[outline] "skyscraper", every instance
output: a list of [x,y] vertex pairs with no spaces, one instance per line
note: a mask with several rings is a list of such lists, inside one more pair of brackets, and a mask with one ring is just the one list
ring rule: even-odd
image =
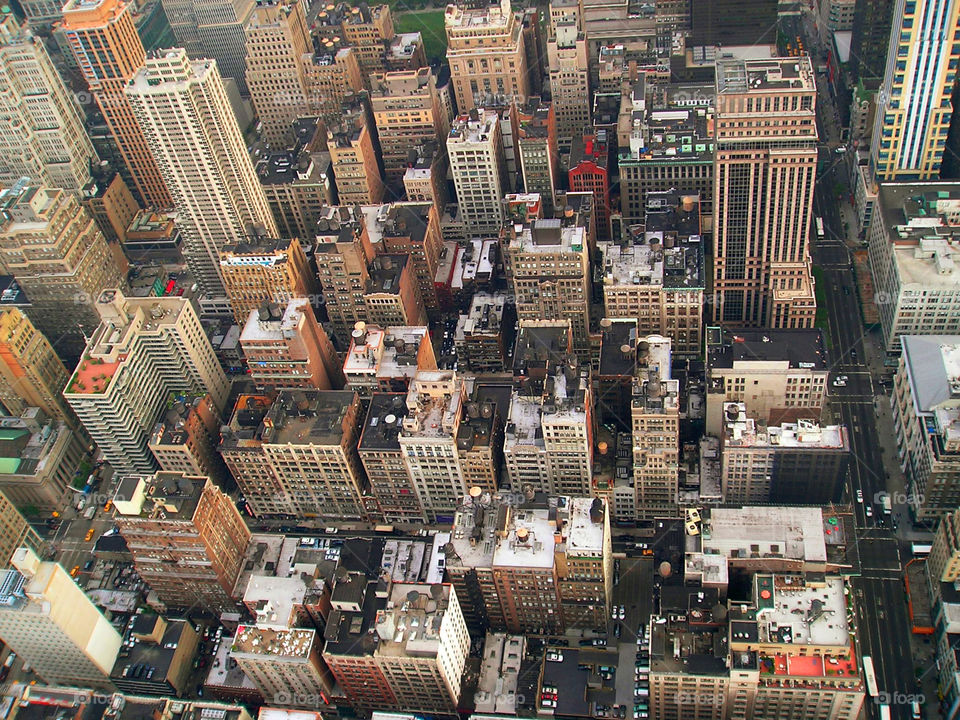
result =
[[297,0],[270,1],[262,4],[258,2],[245,29],[246,39],[246,80],[252,101],[262,126],[261,137],[276,149],[285,148],[293,138],[294,123],[299,117],[307,114],[306,85],[302,57],[313,49],[305,16],[304,3]]
[[50,339],[61,358],[71,361],[81,353],[85,344],[81,330],[91,331],[100,322],[93,303],[103,289],[124,285],[124,277],[95,221],[81,206],[74,194],[58,189],[18,185],[0,194],[0,270],[16,277],[32,304],[24,310],[35,326]]
[[109,677],[121,645],[121,636],[63,568],[55,562],[44,562],[31,550],[21,547],[13,555],[11,568],[0,572],[0,638],[27,662],[31,663],[37,673],[49,683],[77,687],[111,688]]
[[894,11],[884,80],[879,93],[871,146],[870,167],[877,182],[938,179],[953,110],[951,100],[960,56],[957,29],[960,24],[960,0],[898,0]]
[[88,347],[64,391],[64,395],[90,435],[101,449],[106,460],[119,472],[151,472],[157,464],[148,447],[150,436],[171,391],[204,395],[209,391],[218,410],[223,408],[228,391],[227,381],[190,301],[179,297],[126,298],[119,290],[103,291],[95,306],[103,320],[91,337]]
[[74,191],[80,190],[90,178],[90,163],[97,159],[93,146],[85,131],[80,111],[53,64],[42,41],[21,25],[6,6],[0,11],[0,183],[9,185],[26,176],[37,182]]
[[125,92],[174,200],[183,232],[185,260],[208,299],[223,299],[225,293],[219,269],[219,252],[224,245],[251,234],[256,229],[276,238],[275,223],[228,99],[215,60],[190,61],[183,49],[173,49],[148,60],[127,86]]
[[894,6],[897,0],[856,0],[854,8],[853,27],[850,54],[852,75],[868,88],[874,89],[881,83],[886,66],[887,51],[890,44],[890,31]]
[[447,141],[447,150],[462,218],[470,234],[496,233],[500,230],[504,217],[502,201],[507,185],[506,169],[498,114],[494,111],[481,109],[459,117],[454,123]]
[[816,87],[810,57],[757,60],[722,60],[717,63],[717,102],[714,186],[714,318],[717,322],[785,328],[812,327],[816,308],[808,245],[818,151],[815,119]]
[[547,42],[551,94],[556,115],[557,135],[562,138],[570,138],[581,134],[590,122],[589,70],[587,56],[587,41],[581,27],[579,13],[571,13],[553,17],[552,38]]
[[133,114],[123,90],[145,61],[145,52],[127,4],[121,0],[100,0],[95,2],[70,0],[64,7],[63,30],[79,66],[112,134],[124,163],[125,180],[143,205],[166,208],[172,204],[171,198],[145,138]]

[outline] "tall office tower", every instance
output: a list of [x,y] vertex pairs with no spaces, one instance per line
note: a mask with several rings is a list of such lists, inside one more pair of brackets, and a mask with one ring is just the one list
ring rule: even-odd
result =
[[261,137],[275,149],[285,148],[295,139],[292,133],[297,118],[308,114],[306,81],[302,57],[314,50],[305,14],[304,3],[299,0],[270,0],[265,3],[257,3],[245,28],[246,44],[246,82],[258,119],[262,124]]
[[956,509],[943,515],[937,527],[930,553],[926,561],[930,579],[935,585],[942,582],[949,583],[956,582],[960,577],[960,526],[960,509]]
[[624,93],[621,108],[621,119],[629,113],[628,132],[620,132],[618,138],[621,205],[621,214],[627,223],[642,223],[646,212],[648,192],[663,192],[676,188],[683,194],[699,194],[702,217],[712,222],[714,154],[713,123],[714,122],[715,85],[674,85],[663,88],[649,88],[642,75],[629,94]]
[[574,347],[579,351],[585,349],[588,343],[590,286],[589,269],[589,250],[585,227],[565,225],[561,219],[540,219],[530,222],[504,227],[501,244],[508,283],[514,294],[518,320],[568,320],[572,326]]
[[556,117],[557,133],[560,138],[572,138],[581,134],[590,123],[590,113],[589,70],[587,52],[587,42],[580,23],[579,14],[561,15],[555,22],[551,38],[547,44],[551,96]]
[[68,371],[45,336],[39,332],[27,316],[16,307],[0,311],[0,401],[7,415],[19,416],[27,407],[38,407],[49,416],[77,425],[76,420],[61,393],[69,377]]
[[357,574],[339,581],[332,597],[332,604],[338,614],[328,623],[323,657],[350,705],[368,714],[370,710],[393,710],[400,708],[413,712],[439,716],[454,715],[461,696],[461,679],[469,653],[470,637],[457,594],[450,584],[406,582],[390,583],[384,592],[379,592],[376,582],[367,582],[366,576]]
[[655,334],[669,336],[674,354],[698,358],[703,350],[702,321],[703,302],[706,280],[704,261],[704,241],[702,237],[698,196],[671,191],[647,193],[647,210],[643,225],[628,225],[621,237],[612,242],[598,244],[603,260],[601,277],[605,318],[632,318],[638,321],[640,335]]
[[228,382],[190,302],[180,297],[146,298],[127,298],[118,290],[103,291],[95,306],[102,319],[64,391],[64,396],[91,437],[104,453],[104,458],[119,472],[152,472],[157,464],[148,448],[149,437],[171,391],[204,395],[210,393],[218,410],[223,408],[229,389]]
[[309,238],[314,234],[321,210],[325,207],[336,204],[330,158],[326,150],[326,127],[318,116],[298,118],[290,132],[296,139],[293,144],[286,145],[283,150],[261,154],[256,164],[256,171],[273,214],[280,236],[284,238]]
[[271,237],[277,236],[274,220],[251,161],[215,62],[209,61],[190,61],[184,49],[172,49],[148,60],[127,85],[125,92],[173,198],[182,232],[185,258],[204,295],[213,301],[224,298],[225,291],[219,269],[219,254],[223,246],[260,231]]
[[403,420],[408,412],[405,393],[374,393],[371,398],[358,448],[361,461],[369,481],[372,493],[377,501],[379,515],[386,523],[426,523],[426,517],[407,469],[399,441],[399,435]]
[[265,302],[284,304],[294,298],[315,298],[317,290],[315,278],[299,240],[295,237],[288,240],[280,240],[261,236],[252,236],[245,241],[224,245],[220,253],[219,266],[224,285],[236,322],[243,326],[252,312],[261,308]]
[[216,451],[221,423],[221,415],[210,394],[178,398],[173,392],[168,399],[169,409],[153,429],[148,445],[162,471],[209,477],[219,486],[227,488],[228,476],[224,463]]
[[960,54],[960,48],[956,41],[956,29],[960,24],[960,0],[898,0],[894,12],[885,74],[879,95],[870,150],[870,166],[876,182],[931,180],[938,178],[952,115],[952,97]]
[[241,396],[229,426],[222,430],[220,451],[255,514],[321,518],[327,520],[365,519],[368,514],[367,481],[357,451],[362,415],[359,397],[351,391],[282,390],[271,404],[269,397],[251,404],[249,396]]
[[99,321],[94,307],[96,298],[103,289],[123,285],[125,279],[98,227],[73,194],[59,189],[18,185],[0,193],[0,267],[4,272],[15,276],[32,303],[25,311],[36,328],[48,338],[61,358],[73,360],[82,352],[85,343],[83,331],[90,332]]
[[346,349],[350,335],[356,323],[366,319],[364,296],[370,276],[368,266],[374,255],[366,225],[361,214],[351,207],[329,207],[321,219],[317,231],[314,258],[317,268],[318,278],[329,318],[341,352]]
[[310,388],[326,390],[332,386],[326,368],[331,359],[324,358],[329,341],[324,330],[317,321],[309,298],[290,299],[285,306],[270,302],[259,309],[251,311],[240,336],[240,344],[248,364],[251,379],[260,390]]
[[460,214],[469,235],[499,234],[504,218],[502,204],[503,195],[508,188],[505,159],[501,138],[501,131],[498,112],[481,109],[459,117],[454,122],[447,140],[447,152],[456,191]]
[[148,142],[134,115],[123,89],[145,62],[145,51],[136,30],[130,7],[121,0],[101,0],[95,3],[70,0],[63,9],[63,32],[102,114],[123,161],[120,169],[128,186],[134,191],[141,205],[167,209],[173,202]]
[[379,205],[384,199],[385,190],[375,146],[375,129],[367,109],[366,102],[356,95],[344,101],[339,119],[330,122],[328,126],[327,142],[340,205]]
[[61,566],[55,562],[43,561],[28,547],[17,548],[9,562],[12,567],[0,573],[0,638],[26,662],[30,663],[39,677],[52,684],[86,688],[113,689],[109,677],[121,646],[122,638],[107,619]]
[[853,20],[850,57],[850,66],[853,77],[858,80],[868,89],[876,89],[882,83],[887,65],[887,54],[891,39],[891,27],[896,0],[856,0]]
[[7,440],[2,450],[2,471],[0,475],[0,487],[7,499],[35,521],[48,519],[51,513],[62,510],[72,496],[72,484],[79,474],[81,462],[90,457],[90,445],[63,420],[48,418],[40,408],[28,407],[17,417],[6,417],[3,422],[3,429]]
[[608,239],[611,233],[610,220],[611,213],[610,194],[610,150],[608,130],[602,129],[595,132],[586,132],[573,137],[567,162],[569,187],[572,192],[593,192],[596,230],[598,240]]
[[724,426],[723,407],[728,402],[744,402],[750,417],[770,425],[802,419],[819,421],[827,396],[827,381],[830,370],[823,335],[819,329],[798,330],[740,329],[732,331],[716,327],[706,327],[706,338],[707,434],[720,438]]
[[220,490],[209,478],[162,471],[152,475],[127,475],[121,478],[113,500],[115,520],[132,556],[138,575],[156,594],[161,605],[167,608],[207,610],[219,613],[237,611],[237,603],[232,597],[233,589],[243,568],[244,557],[251,534],[231,497]]
[[517,135],[517,152],[519,156],[524,189],[526,193],[536,193],[540,195],[544,214],[549,216],[553,214],[554,201],[560,178],[556,116],[553,104],[541,101],[541,97],[533,96],[523,105],[517,107],[518,124]]
[[908,502],[912,517],[923,520],[933,520],[960,506],[960,441],[956,435],[960,422],[960,414],[955,404],[960,392],[960,336],[954,335],[902,336],[902,355],[894,379],[893,416],[898,452],[908,485]]
[[177,46],[185,49],[192,60],[209,59],[215,60],[222,77],[234,79],[242,95],[247,93],[245,74],[246,67],[245,60],[246,53],[244,29],[254,9],[254,0],[163,0],[162,4]]
[[635,487],[635,512],[638,519],[652,519],[656,517],[674,517],[678,501],[679,463],[679,408],[680,392],[679,381],[671,378],[671,339],[660,336],[649,336],[637,344],[637,376],[633,382],[633,395],[631,405],[631,417],[633,445],[633,472]]
[[86,133],[81,112],[50,59],[42,39],[35,37],[5,6],[0,12],[0,183],[10,185],[25,177],[48,186],[78,191],[89,181],[91,164],[98,160],[93,146]]
[[399,442],[409,474],[428,520],[432,522],[448,522],[466,491],[457,444],[457,437],[462,415],[462,404],[464,400],[464,383],[453,371],[419,371],[413,379],[406,397],[407,413],[401,424]]
[[411,149],[428,141],[446,138],[449,128],[446,116],[442,110],[436,88],[436,78],[429,67],[422,67],[416,70],[386,73],[371,77],[371,105],[382,152],[386,182],[395,195],[399,196],[403,177],[408,165]]
[[465,3],[448,5],[444,17],[447,40],[447,54],[457,107],[462,114],[479,107],[505,105],[514,101],[525,102],[529,94],[529,80],[524,39],[521,25],[508,0],[501,0],[499,4],[469,6]]
[[343,42],[335,43],[331,40],[325,40],[320,43],[315,52],[302,57],[301,61],[304,69],[308,104],[310,114],[319,116],[329,122],[335,121],[341,114],[341,107],[348,97],[360,92],[364,89],[364,77],[360,70],[355,49]]
[[808,247],[817,162],[816,89],[810,57],[761,60],[725,60],[717,62],[717,96],[714,210],[713,306],[715,322],[782,328],[812,328],[817,308]]
[[380,231],[383,248],[386,253],[408,255],[421,300],[429,314],[437,314],[438,304],[434,282],[443,246],[443,241],[439,225],[439,212],[434,204],[406,202],[384,206],[378,214],[378,220],[384,216]]
[[748,417],[744,403],[726,403],[724,410],[725,426],[722,441],[721,489],[724,502],[733,504],[828,505],[842,502],[850,454],[850,448],[845,427],[841,425],[820,426],[816,421],[801,421],[768,426]]

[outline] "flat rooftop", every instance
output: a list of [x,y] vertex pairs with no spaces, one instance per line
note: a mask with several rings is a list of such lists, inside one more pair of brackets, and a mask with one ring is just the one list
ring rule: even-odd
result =
[[258,622],[275,626],[290,626],[294,611],[304,600],[307,590],[307,585],[299,575],[288,577],[267,576],[254,574],[250,576],[243,597],[244,604],[254,609]]
[[284,629],[241,624],[238,628],[232,644],[231,652],[232,656],[272,656],[277,658],[306,660],[309,656],[317,637],[315,630],[302,628],[292,629]]
[[636,351],[638,332],[636,319],[608,319],[601,320],[600,376],[616,376],[631,375],[636,371],[637,359]]
[[367,286],[367,293],[374,294],[386,294],[399,295],[401,277],[409,256],[396,254],[379,255],[371,264],[369,270],[369,278]]
[[462,391],[462,382],[453,371],[420,371],[415,376],[407,394],[408,415],[402,421],[401,438],[435,438],[452,437],[453,429],[461,411]]
[[499,115],[495,111],[487,110],[475,119],[468,114],[458,116],[453,122],[448,138],[448,145],[473,144],[488,145],[499,121]]
[[816,422],[805,420],[800,420],[794,423],[784,423],[778,426],[769,426],[761,424],[752,418],[747,417],[745,405],[741,403],[724,403],[725,423],[724,446],[729,447],[746,448],[823,449],[843,451],[850,450],[845,426],[836,425],[822,426]]
[[125,475],[120,478],[113,499],[114,507],[118,515],[126,517],[138,516],[145,519],[159,517],[161,513],[168,517],[184,518],[189,519],[193,517],[208,479],[200,476],[190,476],[177,472],[158,471],[153,475]]
[[327,391],[285,390],[280,392],[267,414],[260,434],[263,443],[303,445],[309,444],[324,445],[340,445],[345,430],[344,424],[347,413],[356,400],[354,391]]
[[823,583],[807,583],[801,575],[768,575],[756,574],[754,578],[754,588],[757,611],[758,640],[762,643],[782,643],[786,645],[801,645],[836,646],[846,651],[850,644],[849,627],[847,621],[847,608],[842,577],[826,576]]
[[371,398],[359,445],[359,451],[380,451],[389,450],[400,451],[399,434],[401,424],[408,411],[404,393],[374,393]]
[[918,335],[901,337],[902,350],[914,403],[918,413],[929,414],[949,401],[960,397],[960,335]]
[[759,555],[777,554],[786,558],[816,563],[826,562],[827,558],[823,513],[818,507],[746,506],[741,508],[712,508],[702,527],[701,542],[704,553],[716,553],[732,559],[753,557],[751,546],[757,545]]
[[377,655],[393,656],[428,657],[437,655],[440,649],[441,639],[440,631],[444,615],[449,604],[452,588],[449,584],[431,585],[398,582],[393,585],[385,608],[377,613],[375,627],[380,640],[377,649]]
[[815,77],[810,59],[806,55],[797,57],[743,60],[723,58],[717,60],[716,67],[717,93],[741,93],[779,91],[815,91]]
[[280,317],[274,317],[275,313],[271,313],[271,309],[263,308],[251,312],[244,326],[240,337],[241,343],[267,342],[278,343],[290,338],[292,332],[297,328],[304,313],[313,313],[309,298],[296,298],[289,301],[284,309]]
[[791,369],[827,370],[827,356],[822,334],[819,329],[795,329],[787,330],[765,329],[733,329],[706,327],[707,369],[732,369],[736,367],[749,368],[752,363],[780,363]]
[[[588,498],[571,498],[569,505],[569,526],[567,530],[567,548],[568,554],[576,556],[597,556],[603,554],[606,509],[602,502],[598,508],[594,508],[594,499]],[[595,509],[596,514],[591,516],[591,508]]]
[[[512,233],[508,233],[508,245],[512,253],[528,253],[549,254],[568,253],[579,254],[583,252],[586,239],[585,228],[578,226],[563,226],[561,219],[536,219],[532,223],[514,224]],[[574,269],[571,274],[580,275],[579,269]]]
[[516,714],[517,706],[518,677],[526,646],[525,636],[488,632],[485,638],[479,679],[474,698],[476,713]]

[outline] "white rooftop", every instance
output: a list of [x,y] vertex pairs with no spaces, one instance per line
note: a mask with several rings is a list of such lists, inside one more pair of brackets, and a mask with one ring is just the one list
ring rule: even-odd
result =
[[796,645],[841,646],[845,648],[849,646],[849,630],[843,580],[839,577],[829,576],[825,578],[826,587],[813,587],[804,585],[800,576],[773,575],[772,608],[758,609],[757,615],[760,643],[780,642],[778,633],[783,633],[783,628],[789,628],[791,644]]
[[302,602],[308,588],[300,576],[288,577],[280,577],[260,575],[252,575],[249,580],[243,598],[245,605],[257,607],[257,621],[260,626],[271,626],[281,628],[288,628],[295,607]]
[[601,555],[603,551],[605,522],[592,522],[590,515],[590,510],[593,501],[589,498],[571,498],[569,526],[567,533],[567,553],[575,556],[596,555]]
[[508,529],[507,537],[501,540],[494,552],[493,565],[504,567],[525,567],[547,569],[554,565],[554,536],[557,525],[548,518],[548,510],[534,510],[514,508],[513,527]]
[[778,553],[789,559],[803,560],[809,562],[826,562],[827,556],[821,508],[812,507],[747,506],[742,508],[711,508],[709,517],[702,527],[702,549],[704,553],[712,552],[731,557],[735,551],[741,550],[749,557],[752,545],[759,545],[760,555],[772,552],[774,544]]
[[296,298],[289,301],[281,318],[277,320],[260,320],[259,310],[251,311],[240,336],[240,342],[278,342],[290,337],[300,321],[302,314],[310,308],[310,301],[306,298]]

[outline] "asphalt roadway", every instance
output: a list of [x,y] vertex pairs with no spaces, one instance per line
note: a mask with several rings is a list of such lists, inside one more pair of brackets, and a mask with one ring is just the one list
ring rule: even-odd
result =
[[[909,626],[898,541],[890,528],[883,526],[883,515],[877,494],[888,489],[880,451],[880,442],[892,442],[893,438],[879,439],[876,425],[874,383],[866,364],[863,329],[849,250],[842,240],[846,235],[835,189],[837,184],[846,185],[844,164],[837,162],[828,146],[821,150],[826,168],[819,181],[815,201],[815,213],[824,219],[825,238],[817,243],[813,251],[815,264],[822,268],[827,315],[832,338],[830,394],[835,413],[848,430],[852,453],[848,492],[854,511],[857,538],[855,550],[860,562],[860,576],[852,578],[860,652],[873,658],[879,691],[895,697],[916,692]],[[893,718],[910,718],[910,705],[905,703],[891,703]],[[845,387],[833,386],[833,377],[848,376]],[[869,717],[880,717],[876,704],[868,702]],[[857,490],[862,494],[863,503],[857,501]],[[872,508],[872,516],[867,517],[867,506]],[[838,201],[847,202],[845,192]]]

